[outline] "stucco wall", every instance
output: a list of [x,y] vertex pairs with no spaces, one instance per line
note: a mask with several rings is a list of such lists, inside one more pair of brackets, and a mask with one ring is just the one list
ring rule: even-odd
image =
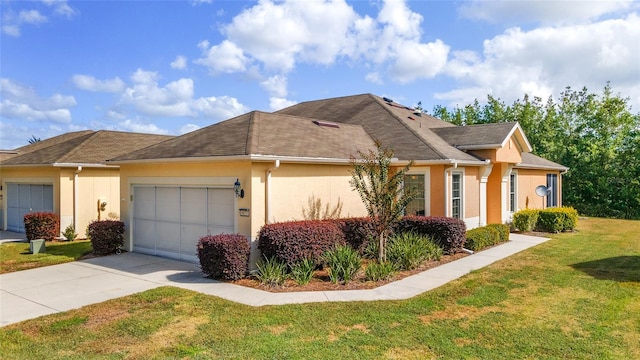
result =
[[541,209],[546,206],[546,198],[538,196],[535,192],[535,188],[540,185],[546,185],[546,178],[547,174],[558,174],[558,205],[562,207],[562,183],[559,171],[547,170],[517,169],[518,175],[518,187],[517,192],[518,196],[517,200],[519,209]]

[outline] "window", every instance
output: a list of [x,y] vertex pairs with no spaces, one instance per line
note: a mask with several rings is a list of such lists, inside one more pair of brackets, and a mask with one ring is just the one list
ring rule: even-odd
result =
[[425,216],[425,176],[416,174],[405,175],[404,182],[404,187],[413,191],[416,196],[407,206],[405,210],[405,215],[412,215]]
[[558,206],[558,183],[557,174],[547,174],[547,207],[554,207]]
[[462,219],[462,173],[454,172],[452,175],[451,209],[451,217]]
[[517,173],[513,171],[510,174],[510,181],[509,196],[510,206],[509,208],[511,212],[516,212],[517,210]]

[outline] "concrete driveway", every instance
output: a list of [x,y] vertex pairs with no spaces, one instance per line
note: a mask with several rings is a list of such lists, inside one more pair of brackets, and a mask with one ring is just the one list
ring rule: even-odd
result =
[[0,327],[5,325],[40,316],[69,310],[119,297],[125,296],[165,285],[174,285],[182,283],[207,281],[210,285],[213,280],[205,279],[198,267],[194,264],[135,253],[126,253],[119,255],[115,255],[4,274],[0,275]]

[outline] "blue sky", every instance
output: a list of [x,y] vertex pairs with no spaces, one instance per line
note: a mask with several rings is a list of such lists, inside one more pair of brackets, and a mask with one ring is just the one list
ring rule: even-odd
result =
[[468,2],[430,1],[205,1],[0,1],[0,149],[12,149],[26,144],[31,135],[43,139],[70,131],[105,129],[178,135],[253,110],[273,111],[303,101],[371,92],[413,107],[419,100],[429,112],[434,105],[463,106],[477,98],[482,102],[489,93],[509,103],[525,95],[556,98],[566,86],[599,92],[609,80],[614,91],[629,99],[635,113],[640,109],[640,3],[632,1],[472,1]]

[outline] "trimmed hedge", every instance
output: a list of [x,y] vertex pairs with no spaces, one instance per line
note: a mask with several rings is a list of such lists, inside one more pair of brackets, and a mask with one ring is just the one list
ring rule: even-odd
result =
[[445,217],[405,216],[397,224],[395,228],[395,233],[413,232],[420,235],[424,235],[428,236],[447,253],[454,253],[460,251],[465,243],[466,233],[466,225],[462,220],[455,218]]
[[242,278],[247,274],[250,251],[250,246],[246,237],[239,234],[220,234],[218,235],[208,235],[200,238],[197,247],[197,253],[202,271],[206,274],[216,279],[235,280]]
[[342,230],[346,242],[361,255],[364,254],[367,247],[371,241],[376,241],[377,237],[375,231],[374,224],[371,218],[367,217],[363,217],[359,218],[353,218],[339,219],[335,220]]
[[89,237],[95,254],[100,255],[106,255],[115,253],[118,248],[124,245],[124,231],[125,227],[124,222],[115,220],[105,220],[103,221],[95,221],[89,224],[87,231]]
[[493,228],[498,231],[500,238],[500,242],[504,242],[509,241],[510,227],[509,225],[505,224],[489,224],[484,227],[486,227]]
[[25,214],[23,218],[26,236],[27,240],[43,239],[47,241],[50,241],[57,237],[60,231],[60,220],[57,214],[50,212],[34,212],[32,213]]
[[529,232],[535,229],[536,225],[538,221],[539,211],[532,209],[524,209],[526,210],[521,210],[513,214],[512,220],[514,227],[522,232]]
[[578,213],[574,208],[568,207],[562,207],[560,208],[550,208],[542,210],[539,210],[539,216],[537,226],[540,230],[556,233],[563,231],[571,231],[575,229],[578,219]]
[[466,232],[466,239],[465,248],[475,251],[479,251],[485,248],[501,243],[501,233],[496,227],[492,226],[485,226],[470,230]]
[[534,230],[557,233],[563,231],[573,231],[577,225],[578,217],[577,211],[571,207],[560,207],[558,208],[549,208],[541,210],[528,209],[519,211],[513,214],[513,225],[522,232],[526,232]]
[[322,257],[325,252],[345,243],[345,237],[338,222],[327,220],[311,220],[305,221],[284,222],[264,225],[260,230],[258,247],[264,257],[269,258],[274,257],[291,267],[296,263],[306,258],[310,258],[317,264],[322,263]]

